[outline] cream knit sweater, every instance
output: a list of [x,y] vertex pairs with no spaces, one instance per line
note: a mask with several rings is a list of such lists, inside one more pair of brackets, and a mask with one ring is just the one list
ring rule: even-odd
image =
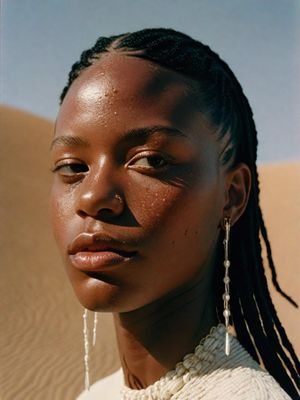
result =
[[225,341],[225,329],[224,325],[217,325],[207,337],[202,340],[193,353],[187,355],[176,365],[175,369],[169,372],[159,380],[145,389],[135,390],[124,387],[121,370],[114,374],[95,383],[88,392],[84,392],[79,396],[78,400],[165,400],[268,400],[290,400],[290,398],[272,377],[255,362],[234,336],[230,337],[231,350],[230,355],[226,356],[224,351]]

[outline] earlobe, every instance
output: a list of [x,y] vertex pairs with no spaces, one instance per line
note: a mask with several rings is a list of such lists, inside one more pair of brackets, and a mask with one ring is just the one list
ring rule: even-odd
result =
[[249,168],[245,163],[240,163],[232,169],[228,171],[226,175],[225,196],[225,203],[223,211],[223,217],[229,217],[232,227],[236,223],[243,213],[247,205],[249,197],[251,186],[251,173]]

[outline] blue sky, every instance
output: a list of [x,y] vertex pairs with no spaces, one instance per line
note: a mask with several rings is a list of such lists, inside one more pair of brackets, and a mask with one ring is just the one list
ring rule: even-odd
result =
[[300,0],[105,0],[1,0],[1,102],[54,120],[58,109],[58,98],[67,78],[70,67],[79,57],[82,51],[94,44],[98,36],[120,33],[147,27],[171,27],[187,33],[209,45],[227,61],[239,79],[252,106],[259,134],[259,146],[258,159],[263,162],[300,159],[300,9]]

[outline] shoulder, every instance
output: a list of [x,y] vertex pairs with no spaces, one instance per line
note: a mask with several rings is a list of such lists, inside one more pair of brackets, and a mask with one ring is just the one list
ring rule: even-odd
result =
[[101,399],[110,400],[114,400],[120,397],[120,392],[123,386],[123,379],[122,370],[120,369],[112,374],[96,382],[91,386],[89,391],[85,391],[80,394],[77,400],[97,400]]

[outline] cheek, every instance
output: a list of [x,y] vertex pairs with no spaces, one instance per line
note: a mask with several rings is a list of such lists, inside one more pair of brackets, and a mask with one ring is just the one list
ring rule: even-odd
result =
[[185,192],[184,188],[171,185],[163,182],[157,179],[152,179],[141,174],[140,175],[136,174],[127,182],[125,193],[126,202],[128,207],[134,216],[140,227],[141,232],[140,233],[146,241],[151,240],[153,234],[165,229],[164,222],[168,220],[172,214],[174,208],[177,208],[181,201],[185,196],[184,192]]
[[54,184],[51,191],[50,198],[50,214],[53,231],[55,239],[58,245],[59,249],[64,250],[71,237],[70,227],[71,227],[70,221],[74,215],[74,211],[72,206],[74,199],[74,194],[70,191],[65,191],[61,189],[59,185]]
[[[153,180],[150,184],[143,184],[139,183],[134,185],[138,190],[132,196],[128,196],[129,205],[135,213],[135,217],[144,231],[145,238],[149,244],[161,249],[164,254],[169,253],[193,254],[205,247],[205,244],[212,245],[215,240],[221,215],[222,205],[221,206],[222,199],[218,179],[216,178],[207,183],[199,182],[199,184],[190,186],[174,186]],[[202,242],[205,237],[205,243]]]
[[136,219],[146,234],[151,234],[154,229],[159,229],[163,220],[167,218],[172,206],[181,195],[180,191],[177,190],[166,185],[165,186],[160,183],[153,182],[149,185],[137,185],[138,190],[134,193],[127,196],[128,207],[132,210]]
[[[135,217],[142,227],[146,229],[160,229],[164,230],[168,229],[168,225],[163,224],[166,222],[177,225],[185,225],[184,220],[191,225],[201,223],[202,219],[204,224],[213,218],[218,219],[222,208],[222,190],[219,176],[212,167],[212,171],[200,173],[198,169],[180,176],[180,180],[174,184],[157,179],[153,179],[136,174],[135,179],[131,179],[126,189],[126,199],[128,206],[134,213]],[[211,221],[211,226],[215,221]]]
[[220,189],[216,179],[204,185],[185,186],[185,187],[166,185],[154,180],[151,185],[134,185],[140,189],[132,197],[131,206],[143,232],[143,245],[141,251],[143,255],[143,261],[130,281],[132,292],[142,295],[141,303],[153,301],[174,289],[200,276],[204,276],[211,263],[219,232],[218,226],[221,213],[221,202]]

